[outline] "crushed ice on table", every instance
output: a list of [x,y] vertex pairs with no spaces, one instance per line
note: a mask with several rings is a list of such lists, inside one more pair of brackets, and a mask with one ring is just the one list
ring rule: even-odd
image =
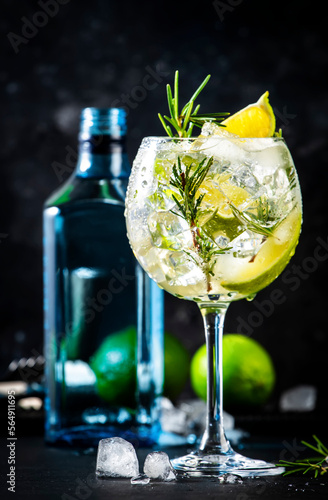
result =
[[[175,407],[169,399],[163,397],[161,400],[161,424],[163,431],[175,433],[184,436],[199,435],[205,430],[206,416],[206,402],[199,399],[193,399],[182,402],[179,407]],[[243,437],[247,437],[248,433],[241,429],[235,428],[235,421],[233,416],[224,411],[223,414],[223,419],[226,436],[233,444],[238,444]]]
[[222,484],[242,484],[243,482],[241,477],[237,475],[227,473],[220,476],[219,477],[219,482]]
[[139,474],[139,462],[133,445],[120,437],[113,437],[100,440],[98,447],[96,471],[96,475],[99,477],[124,477],[128,478],[138,476]]
[[184,434],[186,430],[187,426],[187,422],[188,416],[187,412],[175,407],[171,401],[167,398],[163,397],[161,399],[161,426],[163,431],[167,432],[171,432],[179,434]]
[[164,481],[171,481],[176,479],[176,474],[171,464],[168,456],[165,452],[161,451],[156,451],[148,454],[145,460],[144,467],[144,473],[150,478],[159,480]]
[[[189,432],[195,428],[195,427],[204,430],[206,419],[206,402],[202,400],[198,399],[184,401],[177,409],[170,400],[166,398],[161,398],[162,422],[162,426],[165,431],[181,433]],[[224,426],[226,431],[234,428],[234,417],[223,411]]]
[[131,478],[131,484],[141,485],[145,485],[149,484],[150,480],[150,479],[147,475],[143,474],[139,474],[138,476]]
[[299,385],[283,392],[280,398],[279,405],[281,411],[286,412],[290,411],[301,412],[313,411],[315,409],[317,396],[317,390],[315,386],[309,385]]

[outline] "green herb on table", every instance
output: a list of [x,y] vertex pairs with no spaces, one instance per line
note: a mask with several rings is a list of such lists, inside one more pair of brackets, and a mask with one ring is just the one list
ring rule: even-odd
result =
[[200,93],[206,85],[209,80],[211,75],[208,75],[194,93],[188,102],[183,107],[181,111],[179,111],[179,72],[175,71],[174,92],[172,95],[171,85],[167,84],[167,97],[170,116],[158,114],[160,120],[166,132],[171,137],[175,137],[186,138],[191,137],[194,125],[201,128],[205,122],[210,121],[222,126],[220,122],[230,114],[228,113],[219,113],[197,114],[201,105],[198,105],[194,108],[196,100]]
[[313,473],[315,478],[328,472],[328,450],[326,446],[314,435],[312,436],[316,442],[316,446],[305,441],[300,442],[318,454],[319,455],[312,457],[303,459],[295,460],[294,462],[282,460],[280,460],[278,466],[283,466],[286,468],[290,468],[283,475],[288,475],[293,474],[300,473],[304,474]]

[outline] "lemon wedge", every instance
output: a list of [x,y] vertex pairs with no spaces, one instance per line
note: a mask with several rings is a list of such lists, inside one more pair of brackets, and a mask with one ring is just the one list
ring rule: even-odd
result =
[[276,123],[274,112],[269,102],[269,93],[267,90],[259,99],[256,103],[251,104],[229,117],[221,123],[225,126],[225,130],[242,138],[257,138],[272,137],[275,131]]

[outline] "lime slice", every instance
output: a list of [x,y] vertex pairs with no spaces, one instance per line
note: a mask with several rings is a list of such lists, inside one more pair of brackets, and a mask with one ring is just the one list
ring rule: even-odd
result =
[[236,134],[240,137],[255,137],[259,138],[264,137],[270,137],[274,134],[276,125],[274,112],[268,100],[269,93],[267,90],[259,99],[256,103],[249,105],[223,121],[222,124],[226,126],[225,130],[233,134]]
[[273,234],[263,244],[254,259],[232,259],[235,261],[231,265],[226,268],[225,277],[221,285],[228,290],[238,292],[247,295],[255,293],[270,284],[283,270],[293,255],[298,242],[301,228],[301,214],[299,210],[295,208],[278,226]]
[[201,206],[200,215],[198,220],[199,224],[211,237],[214,240],[221,236],[224,242],[227,238],[232,241],[240,232],[240,221],[235,217],[230,205],[232,204],[236,207],[246,207],[251,200],[249,193],[243,188],[233,185],[229,179],[231,174],[220,174],[213,178],[204,180],[199,190],[199,194],[205,194]]
[[223,219],[231,219],[235,217],[231,209],[231,202],[237,207],[247,202],[250,198],[249,193],[244,189],[230,183],[229,178],[229,174],[222,174],[213,179],[209,178],[204,180],[199,190],[199,194],[204,194],[202,205],[207,205],[212,211],[215,211],[218,216]]

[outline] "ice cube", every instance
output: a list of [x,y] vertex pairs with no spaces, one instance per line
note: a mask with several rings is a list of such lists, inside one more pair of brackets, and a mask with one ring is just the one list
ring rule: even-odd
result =
[[[197,255],[191,251],[187,253],[182,251],[178,252],[173,252],[167,255],[167,257],[163,263],[162,269],[165,273],[166,279],[171,286],[187,286],[196,285],[201,282],[204,278],[203,272],[196,263]],[[195,261],[190,257],[193,253]]]
[[165,264],[167,267],[166,272],[166,276],[171,280],[175,280],[180,277],[184,277],[196,266],[194,262],[190,259],[186,253],[182,251],[177,252],[170,252],[165,260]]
[[230,165],[232,169],[237,165],[243,165],[247,160],[247,154],[244,150],[237,142],[235,139],[222,138],[217,140],[217,144],[212,146],[210,151],[219,162],[224,168],[228,167]]
[[[293,161],[288,150],[284,144],[271,141],[267,148],[267,143],[262,145],[260,150],[249,154],[249,160],[252,165],[252,173],[262,187],[260,194],[264,194],[267,199],[270,200],[270,212],[273,217],[280,218],[287,212],[291,210],[294,205],[295,190],[291,189],[295,182],[296,175]],[[261,139],[256,140],[261,142]],[[256,194],[258,198],[258,193],[254,193]]]
[[[283,195],[291,192],[290,187],[290,181],[289,176],[292,176],[295,171],[292,160],[286,159],[286,155],[284,150],[280,151],[280,149],[271,147],[264,150],[253,155],[253,166],[252,170],[254,175],[263,187],[268,197],[276,201]],[[288,176],[286,168],[288,168]]]
[[[188,436],[188,440],[190,443],[194,439],[195,435],[200,435],[205,429],[207,411],[205,402],[199,399],[188,400],[183,402],[176,408],[169,399],[163,397],[161,400],[161,425],[163,430],[170,433],[170,432],[184,436]],[[234,444],[239,444],[240,440],[245,437],[248,437],[248,433],[240,429],[235,429],[235,420],[233,416],[224,411],[223,414],[223,422],[226,435],[230,442]]]
[[246,230],[242,233],[229,244],[233,246],[232,247],[231,251],[235,257],[242,258],[252,257],[257,254],[263,241],[263,235],[258,234],[253,232],[249,230]]
[[139,474],[138,476],[131,478],[131,484],[144,485],[145,485],[149,484],[150,480],[150,478],[144,474]]
[[216,136],[229,138],[233,139],[235,139],[239,137],[235,134],[228,132],[225,127],[220,126],[213,122],[208,121],[210,122],[205,122],[201,130],[201,136],[203,136],[208,137],[213,135]]
[[175,206],[175,202],[171,195],[172,190],[167,189],[165,186],[161,185],[156,191],[156,192],[151,195],[147,198],[146,197],[145,203],[154,210],[159,211],[170,211]]
[[171,481],[176,479],[176,474],[171,464],[168,456],[165,452],[161,451],[156,451],[148,454],[145,460],[144,467],[144,473],[150,478],[159,480],[164,481]]
[[230,240],[227,236],[225,236],[221,235],[223,234],[219,234],[215,239],[216,244],[217,244],[220,249],[224,249],[229,246]]
[[[189,226],[185,220],[167,212],[161,212],[157,213],[155,212],[150,214],[147,221],[148,226],[152,239],[154,245],[159,248],[178,250],[181,248],[182,243],[186,243],[186,237],[188,242],[191,240],[191,236]],[[182,241],[178,236],[186,231],[188,233],[182,237]]]
[[244,189],[254,198],[259,198],[265,191],[265,189],[260,183],[254,174],[253,163],[246,161],[242,164],[238,165],[231,170],[231,175],[230,182],[235,185]]
[[286,190],[290,189],[290,183],[286,173],[286,170],[283,168],[277,168],[272,177],[272,182],[270,186],[272,189],[274,193],[278,193],[279,195],[282,191],[282,194]]
[[137,206],[131,206],[131,210],[126,210],[125,216],[126,214],[127,231],[129,239],[131,244],[138,248],[145,245],[149,240],[149,245],[151,240],[148,230],[147,223],[147,218],[150,212],[150,208],[145,206],[141,207],[136,205]]
[[317,396],[317,390],[315,386],[309,385],[300,385],[285,391],[281,396],[279,404],[281,411],[286,412],[290,411],[299,412],[303,412],[312,411],[315,409]]
[[161,424],[163,431],[167,432],[171,432],[179,434],[184,435],[187,429],[187,420],[188,416],[186,412],[181,409],[176,408],[170,400],[166,398],[162,397],[161,400]]
[[258,174],[260,180],[266,175],[273,174],[278,168],[293,165],[293,162],[289,152],[285,144],[281,143],[276,143],[270,140],[268,148],[265,144],[259,144],[259,147],[257,151],[250,153],[250,157],[252,162],[255,166],[256,173]]
[[271,181],[267,182],[266,188],[267,196],[270,201],[270,210],[272,215],[277,219],[284,218],[286,214],[292,210],[299,195],[297,189],[295,189],[297,184],[297,175],[293,167],[286,171],[286,169],[282,167],[283,168],[277,168],[273,175],[269,176]]
[[96,471],[96,475],[99,477],[124,477],[128,478],[138,476],[139,472],[139,462],[133,445],[120,437],[113,437],[100,440],[98,447]]
[[186,416],[186,424],[183,433],[187,434],[191,432],[199,433],[204,430],[205,426],[207,410],[206,409],[206,402],[200,399],[194,399],[190,400],[186,400],[179,405],[178,410],[183,412]]
[[235,418],[230,414],[224,411],[223,412],[223,421],[224,427],[226,431],[233,430],[235,425]]
[[242,478],[240,476],[232,474],[227,473],[220,476],[219,477],[219,482],[222,484],[242,484],[243,482]]
[[152,279],[158,283],[160,283],[165,280],[165,275],[162,270],[159,264],[165,258],[169,251],[167,250],[161,250],[155,247],[148,245],[146,245],[142,248],[138,248],[138,259],[141,265],[146,271]]
[[[206,402],[200,399],[187,400],[183,402],[176,408],[169,399],[162,397],[161,402],[162,428],[168,432],[174,432],[179,434],[186,435],[190,432],[198,429],[203,430],[205,429],[206,417],[207,413]],[[223,414],[223,419],[225,430],[227,431],[234,429],[235,421],[233,416],[224,411]]]
[[206,122],[203,127],[200,138],[197,139],[194,143],[192,149],[195,150],[204,152],[208,157],[213,156],[214,158],[214,165],[216,165],[216,171],[219,164],[223,168],[235,163],[242,163],[247,157],[247,153],[244,149],[239,137],[236,135],[230,133],[223,128],[211,122]]
[[[185,402],[180,405],[180,408],[186,412],[188,416],[188,425],[191,429],[194,425],[202,429],[205,429],[206,417],[207,413],[206,402],[201,400],[197,399]],[[223,414],[223,422],[225,431],[234,429],[235,421],[233,416],[224,411]]]

